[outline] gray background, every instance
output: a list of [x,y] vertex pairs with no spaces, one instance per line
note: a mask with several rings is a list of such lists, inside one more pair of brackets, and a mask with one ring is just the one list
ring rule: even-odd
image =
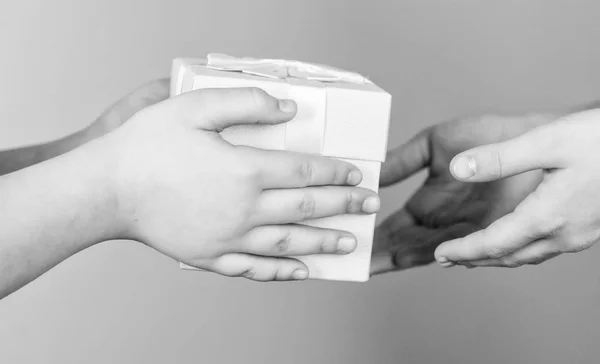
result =
[[[0,147],[17,146],[56,138],[86,126],[114,99],[149,79],[168,74],[171,57],[219,51],[240,55],[289,58],[320,62],[363,72],[393,94],[394,104],[390,146],[396,146],[427,125],[461,115],[485,112],[515,112],[561,108],[600,97],[600,4],[596,1],[330,1],[68,0],[1,1],[0,6]],[[433,266],[379,277],[366,284],[311,282],[296,284],[259,284],[210,275],[181,272],[174,262],[134,242],[106,242],[71,259],[0,303],[0,363],[186,363],[199,362],[232,363],[595,363],[600,352],[599,249],[559,258],[538,267],[513,270],[485,269],[442,269]],[[382,194],[385,203],[380,218],[400,206],[422,179],[422,174]]]

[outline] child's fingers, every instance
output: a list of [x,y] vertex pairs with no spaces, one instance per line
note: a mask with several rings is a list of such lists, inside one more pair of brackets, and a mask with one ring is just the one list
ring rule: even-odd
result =
[[252,280],[265,282],[270,281],[304,280],[308,278],[309,272],[308,267],[303,263],[295,259],[287,258],[282,258],[264,257],[240,253],[232,253],[223,255],[215,260],[211,265],[210,270],[223,275],[233,277],[244,277]]
[[299,189],[269,190],[263,191],[258,199],[253,220],[254,226],[273,224],[284,224],[300,222],[306,220],[351,213],[376,213],[380,206],[380,200],[376,193],[367,189],[355,187],[346,187],[329,186],[325,187],[311,187]]
[[297,104],[292,100],[280,100],[270,95],[260,88],[247,87],[240,88],[203,89],[187,92],[172,98],[165,103],[165,107],[171,108],[172,114],[180,116],[183,121],[187,121],[201,129],[219,132],[231,126],[246,124],[277,124],[289,121],[296,115]]
[[237,251],[264,256],[296,256],[318,254],[347,254],[352,252],[356,249],[357,243],[355,237],[349,233],[337,230],[325,229],[307,226],[290,224],[291,225],[270,225],[257,227],[244,236],[233,248]]
[[297,188],[311,186],[336,185],[356,185],[360,183],[362,179],[362,173],[358,168],[350,163],[325,157],[285,151],[264,150],[253,148],[248,148],[243,152],[256,161],[261,172],[262,187],[266,189]]

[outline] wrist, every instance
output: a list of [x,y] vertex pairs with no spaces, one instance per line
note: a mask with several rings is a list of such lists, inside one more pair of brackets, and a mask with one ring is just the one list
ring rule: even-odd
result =
[[65,155],[65,173],[71,175],[70,179],[75,187],[76,192],[79,196],[80,208],[87,224],[87,230],[90,234],[88,244],[92,245],[104,241],[123,238],[125,229],[124,220],[121,215],[116,185],[113,177],[114,165],[113,150],[107,138],[98,138]]

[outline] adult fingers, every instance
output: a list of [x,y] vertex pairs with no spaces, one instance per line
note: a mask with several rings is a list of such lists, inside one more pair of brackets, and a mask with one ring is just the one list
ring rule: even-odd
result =
[[[501,258],[495,259],[487,259],[467,262],[468,265],[476,267],[506,267],[513,268],[525,265],[537,265],[561,254],[560,248],[556,244],[555,242],[549,239],[540,239],[520,249]],[[457,262],[457,264],[461,264],[461,262]]]
[[543,218],[538,217],[530,211],[520,209],[497,220],[486,228],[478,231],[463,238],[456,239],[442,243],[436,250],[435,255],[439,263],[472,261],[486,259],[497,259],[507,255],[535,241],[552,235],[561,228],[561,219]]
[[371,262],[371,274],[375,275],[429,264],[434,261],[434,251],[439,244],[450,239],[464,236],[474,231],[476,227],[470,224],[464,223],[455,224],[446,228],[432,229],[415,224],[414,219],[406,210],[399,210],[377,227],[375,232],[373,254]]
[[503,142],[481,146],[463,152],[454,157],[450,164],[450,170],[453,176],[459,180],[471,182],[482,182],[495,180],[512,176],[533,170],[540,169],[560,167],[560,163],[556,151],[556,141],[561,135],[561,128],[554,124],[546,124],[516,138]]
[[425,129],[412,138],[406,143],[392,150],[388,151],[386,160],[382,165],[380,177],[380,186],[384,187],[398,182],[410,176],[428,165],[430,158],[430,149],[429,147],[430,129]]

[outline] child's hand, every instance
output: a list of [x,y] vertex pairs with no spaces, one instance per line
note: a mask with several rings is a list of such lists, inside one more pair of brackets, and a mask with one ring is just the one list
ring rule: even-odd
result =
[[119,127],[129,119],[137,112],[151,105],[155,104],[168,98],[169,94],[169,78],[152,81],[138,88],[111,105],[92,123],[84,129],[60,139],[45,143],[33,145],[7,150],[0,150],[0,176],[40,163],[66,153],[108,133]]
[[373,191],[351,186],[360,183],[362,175],[354,165],[328,158],[281,151],[269,151],[228,144],[217,132],[237,124],[277,124],[291,120],[296,114],[296,104],[290,100],[277,100],[260,89],[243,88],[239,89],[218,89],[189,92],[142,110],[123,126],[98,142],[108,144],[114,167],[110,172],[116,193],[117,219],[120,229],[114,238],[128,238],[140,241],[173,258],[189,265],[229,276],[244,276],[258,281],[307,279],[308,268],[299,260],[282,257],[312,254],[345,254],[356,249],[356,239],[347,232],[315,228],[297,224],[304,220],[348,213],[375,213],[379,208],[379,199]]
[[452,265],[517,267],[526,264],[537,264],[563,253],[578,252],[588,248],[600,240],[600,109],[569,115],[540,127],[509,141],[478,147],[461,153],[453,159],[450,168],[457,179],[467,182],[482,182],[496,180],[535,170],[543,170],[543,180],[536,190],[520,203],[513,212],[499,219],[486,228],[463,238],[451,240],[440,245],[435,252],[436,259],[444,266]]
[[136,113],[141,110],[157,103],[163,101],[169,97],[170,83],[170,78],[163,78],[154,80],[143,85],[134,90],[111,105],[87,128],[83,132],[83,137],[80,141],[81,144],[102,136],[118,128],[128,120]]

